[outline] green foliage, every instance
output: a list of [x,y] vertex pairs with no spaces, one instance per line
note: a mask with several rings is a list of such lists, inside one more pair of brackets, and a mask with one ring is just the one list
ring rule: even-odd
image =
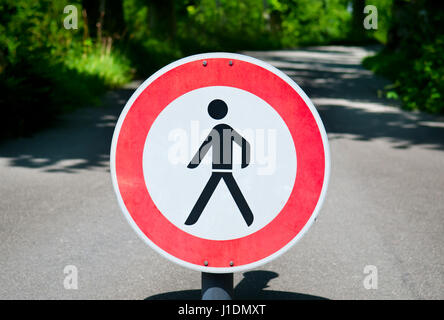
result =
[[218,1],[210,0],[202,0],[194,4],[186,6],[186,18],[179,22],[178,26],[179,30],[179,41],[184,44],[187,42],[193,43],[194,49],[203,48],[210,50],[224,50],[228,51],[243,48],[263,48],[275,45],[277,43],[271,37],[267,17],[269,10],[265,1],[249,0],[242,1],[222,0]]
[[349,21],[351,16],[347,9],[348,1],[334,0],[327,1],[321,0],[301,0],[295,1],[271,0],[271,12],[280,17],[281,23],[280,41],[282,46],[287,47],[293,47],[298,45],[315,44],[324,44],[333,41],[338,41],[344,38],[349,28]]
[[[0,1],[0,103],[4,124],[0,129],[0,136],[9,136],[26,135],[55,120],[58,114],[84,103],[97,101],[98,95],[107,89],[121,85],[130,80],[132,73],[129,60],[116,51],[102,45],[82,40],[80,30],[66,30],[63,26],[63,10],[68,1],[30,0]],[[74,4],[81,8],[79,2],[69,0],[69,4]],[[83,22],[79,19],[80,27]]]
[[[349,0],[195,0],[174,1],[172,10],[160,10],[156,1],[124,0],[123,5],[125,22],[128,36],[125,53],[137,67],[139,75],[146,76],[157,68],[184,55],[212,51],[234,51],[250,49],[268,50],[311,44],[324,44],[334,41],[341,41],[348,33],[350,13],[347,9]],[[160,20],[172,22],[174,28],[156,28],[155,22]],[[171,4],[171,0],[165,0],[165,8]]]
[[404,52],[400,52],[394,53],[387,50],[383,50],[375,56],[366,57],[362,62],[364,67],[371,70],[377,74],[381,75],[391,80],[395,80],[410,64],[408,58]]
[[[235,51],[249,49],[274,49],[316,44],[347,42],[359,43],[374,39],[387,44],[387,50],[365,62],[368,67],[392,79],[395,83],[388,94],[392,98],[401,98],[407,108],[417,108],[437,112],[442,109],[443,61],[442,37],[437,37],[437,30],[444,30],[441,3],[422,0],[376,0],[364,2],[360,0],[131,0],[103,0],[99,1],[77,0],[0,0],[0,106],[6,124],[0,128],[0,136],[13,136],[31,133],[49,121],[56,119],[57,115],[85,103],[97,102],[101,93],[110,88],[118,87],[127,82],[135,75],[145,78],[162,66],[185,55],[211,51]],[[378,9],[378,30],[364,30],[362,24],[362,4],[374,4]],[[75,5],[78,10],[78,30],[67,30],[62,26],[66,15],[63,11],[66,5]]]
[[412,59],[408,52],[404,51],[393,52],[387,50],[383,51],[375,56],[367,58],[363,61],[363,65],[376,73],[384,76],[393,81],[393,85],[389,86],[386,94],[388,98],[397,99],[401,100],[405,109],[414,110],[422,110],[433,113],[444,112],[444,36],[439,36],[432,44],[425,44],[420,47],[420,54],[416,59]]
[[104,86],[110,88],[118,87],[126,83],[131,80],[132,70],[130,66],[130,61],[123,55],[116,51],[112,53],[106,53],[104,47],[95,47],[83,53],[78,51],[82,49],[82,48],[71,50],[66,54],[65,65],[68,70],[74,71],[86,77],[97,77]]
[[378,15],[378,28],[375,30],[366,30],[370,38],[374,39],[383,44],[387,44],[387,35],[390,28],[392,22],[391,19],[392,8],[393,4],[393,0],[372,0],[365,3],[376,6]]
[[241,1],[223,0],[216,1],[211,0],[202,0],[186,7],[187,17],[179,23],[181,37],[188,43],[193,43],[195,48],[206,48],[214,50],[259,49],[268,49],[286,47],[292,47],[309,44],[321,44],[343,39],[347,33],[350,14],[347,10],[348,1],[340,0],[248,0]]
[[363,62],[364,66],[379,74],[384,76],[393,81],[393,85],[387,88],[387,97],[401,100],[403,107],[410,110],[422,110],[432,113],[444,113],[444,35],[436,31],[444,29],[444,16],[443,5],[438,2],[416,1],[399,1],[394,2],[390,31],[385,49],[374,57],[366,58]]
[[400,95],[405,107],[412,110],[419,109],[425,110],[433,113],[444,112],[444,36],[439,36],[433,43],[423,45],[421,49],[421,55],[413,64],[412,68],[407,69],[401,73],[398,82]]

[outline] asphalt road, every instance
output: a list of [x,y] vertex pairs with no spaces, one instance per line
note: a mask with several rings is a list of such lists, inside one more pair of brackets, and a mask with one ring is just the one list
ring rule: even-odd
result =
[[[271,63],[291,76],[313,100],[327,129],[332,154],[332,173],[327,197],[318,219],[302,240],[282,256],[270,263],[250,272],[235,274],[235,293],[237,298],[273,299],[444,299],[444,120],[430,115],[401,111],[376,95],[386,82],[360,67],[360,59],[370,52],[366,49],[340,46],[314,48],[294,51],[252,52],[246,53]],[[199,298],[200,274],[178,266],[161,257],[141,241],[129,226],[119,209],[113,192],[109,170],[109,149],[115,122],[124,104],[137,86],[135,82],[127,87],[107,94],[102,107],[84,108],[64,117],[57,126],[30,137],[0,143],[0,299],[162,299]],[[64,267],[72,264],[78,269],[78,290],[64,289]],[[377,289],[365,289],[365,267],[369,265],[377,268]]]

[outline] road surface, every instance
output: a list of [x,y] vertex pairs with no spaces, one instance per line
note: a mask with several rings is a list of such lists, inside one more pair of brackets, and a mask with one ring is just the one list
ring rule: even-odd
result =
[[[387,83],[360,66],[361,58],[370,53],[368,49],[336,46],[287,51],[251,52],[246,53],[271,63],[291,76],[313,100],[324,122],[329,137],[332,157],[332,173],[327,197],[318,219],[302,240],[284,255],[270,263],[250,272],[235,274],[236,297],[258,299],[444,299],[444,119],[420,113],[403,112],[378,96],[378,91]],[[0,143],[0,299],[191,299],[199,297],[200,274],[178,266],[161,257],[141,241],[127,223],[117,204],[113,190],[109,170],[109,149],[115,122],[123,106],[139,83],[133,83],[125,88],[106,94],[102,107],[84,108],[64,117],[58,125],[27,138]],[[64,267],[74,265],[78,271],[78,290],[64,288]],[[367,290],[364,284],[377,270],[377,288]]]

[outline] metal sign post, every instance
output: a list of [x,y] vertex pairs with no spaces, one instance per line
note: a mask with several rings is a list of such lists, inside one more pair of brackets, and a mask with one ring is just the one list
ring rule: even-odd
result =
[[232,300],[234,292],[233,285],[233,273],[221,273],[223,274],[215,273],[208,273],[202,272],[202,300]]

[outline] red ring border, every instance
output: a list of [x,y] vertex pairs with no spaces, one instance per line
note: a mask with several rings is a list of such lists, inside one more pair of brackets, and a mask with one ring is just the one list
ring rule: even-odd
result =
[[[209,58],[205,67],[200,59],[179,65],[158,77],[141,92],[130,107],[122,123],[118,137],[115,155],[115,171],[119,193],[128,212],[140,231],[159,248],[177,259],[202,267],[208,261],[208,267],[229,268],[231,260],[237,267],[257,262],[277,252],[295,238],[309,220],[318,202],[324,182],[325,168],[325,157],[322,136],[316,121],[309,107],[291,85],[274,73],[258,65],[242,60],[223,58]],[[264,100],[275,109],[287,125],[293,138],[297,155],[297,171],[294,187],[286,204],[279,214],[268,225],[252,234],[241,238],[230,240],[210,240],[196,237],[183,231],[167,220],[157,208],[148,193],[144,179],[142,163],[144,145],[149,129],[161,111],[173,101],[187,92],[207,86],[224,86],[235,87],[249,92]]]

